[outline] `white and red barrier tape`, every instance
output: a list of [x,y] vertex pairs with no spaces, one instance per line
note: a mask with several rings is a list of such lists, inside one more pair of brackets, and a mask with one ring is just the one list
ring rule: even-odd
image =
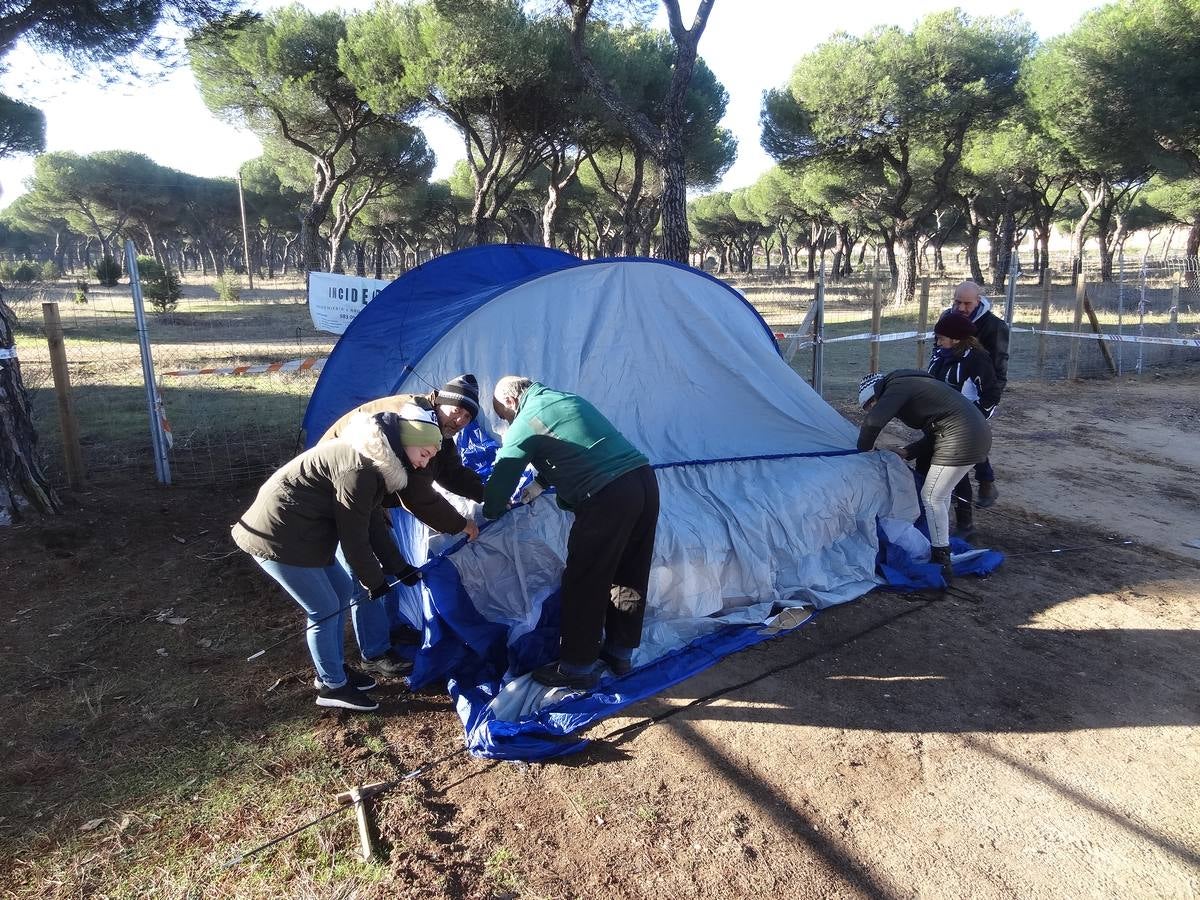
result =
[[328,357],[307,357],[307,358],[264,364],[223,367],[214,367],[168,371],[161,374],[168,376],[218,375],[253,375],[280,372],[286,373],[309,372],[320,373]]
[[[921,333],[914,331],[909,332],[890,333],[875,335],[868,332],[823,339],[821,343],[825,344],[863,340],[868,340],[876,342],[888,342],[919,337]],[[787,333],[781,332],[775,332],[776,340],[783,340],[798,336],[796,332]],[[925,336],[932,339],[933,333],[929,332]],[[812,344],[811,335],[805,344]]]
[[1200,348],[1200,338],[1173,338],[1126,335],[1107,333],[1097,334],[1093,332],[1068,332],[1030,328],[1012,328],[1013,331],[1044,334],[1051,336],[1109,341],[1127,343],[1190,347]]
[[[1093,332],[1071,332],[1033,328],[1012,327],[1010,331],[1017,332],[1043,334],[1049,336],[1130,343],[1200,348],[1200,338],[1175,338],[1122,335],[1109,333],[1097,334]],[[824,344],[863,340],[878,342],[888,342],[921,337],[920,333],[915,331],[874,335],[869,332],[823,339]],[[774,332],[776,340],[784,340],[797,336],[797,332]],[[929,331],[924,337],[931,340],[935,335]],[[812,342],[810,338],[800,346],[809,346]]]

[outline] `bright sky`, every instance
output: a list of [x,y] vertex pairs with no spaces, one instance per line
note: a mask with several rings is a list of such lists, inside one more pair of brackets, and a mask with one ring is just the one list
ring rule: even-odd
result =
[[[112,149],[140,151],[163,165],[204,176],[233,176],[241,162],[259,155],[261,147],[254,135],[217,120],[205,107],[186,66],[154,84],[104,87],[94,78],[68,78],[66,68],[20,48],[8,57],[8,70],[0,79],[0,91],[40,107],[47,116],[47,150],[86,153]],[[759,145],[759,114],[762,91],[785,83],[797,59],[836,31],[863,32],[880,23],[909,27],[924,15],[954,5],[940,0],[858,0],[813,4],[784,0],[717,0],[700,44],[700,53],[729,92],[730,99],[724,125],[732,130],[739,142],[738,158],[720,187],[727,190],[751,184],[773,164]],[[1075,0],[1016,4],[1010,0],[963,0],[957,4],[971,15],[1002,15],[1018,8],[1043,40],[1070,29],[1083,13],[1099,3]],[[421,123],[438,158],[434,178],[445,177],[464,154],[459,134],[443,121],[428,119]],[[0,208],[17,198],[32,172],[31,158],[0,160]],[[372,3],[303,0],[303,5],[315,9],[362,9]],[[683,0],[685,17],[694,13],[696,0]],[[281,4],[255,3],[259,9]]]

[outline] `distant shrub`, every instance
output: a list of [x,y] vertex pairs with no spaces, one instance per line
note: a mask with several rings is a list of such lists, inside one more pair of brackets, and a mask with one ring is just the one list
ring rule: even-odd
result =
[[86,281],[82,280],[77,280],[75,285],[74,300],[75,304],[88,304],[88,286]]
[[227,272],[217,278],[214,284],[215,289],[220,300],[227,302],[239,302],[241,299],[241,279],[235,275]]
[[178,277],[152,257],[139,256],[137,260],[139,276],[143,297],[151,303],[155,310],[161,313],[169,312],[175,308],[181,295],[181,285]]
[[40,277],[42,281],[56,281],[61,277],[62,273],[61,269],[55,261],[51,260],[47,260],[40,265]]
[[0,280],[25,285],[31,284],[41,279],[41,265],[29,262],[4,262],[0,267]]
[[110,287],[115,286],[123,275],[121,263],[107,254],[95,265],[93,272],[101,286]]

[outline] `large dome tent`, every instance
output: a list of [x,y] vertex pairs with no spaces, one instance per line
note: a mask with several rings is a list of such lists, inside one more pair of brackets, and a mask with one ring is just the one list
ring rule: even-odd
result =
[[[663,496],[643,639],[630,676],[607,679],[588,696],[547,690],[530,682],[527,672],[556,656],[559,587],[571,517],[546,496],[508,512],[471,543],[446,545],[404,512],[397,513],[397,534],[408,557],[424,564],[424,586],[399,600],[425,632],[412,679],[414,686],[444,680],[458,702],[471,750],[482,755],[528,759],[558,755],[583,746],[570,733],[700,670],[722,656],[804,621],[804,612],[855,599],[882,581],[876,573],[881,522],[895,534],[909,528],[921,513],[910,470],[892,453],[855,451],[856,429],[815,393],[780,357],[771,329],[741,295],[716,278],[686,266],[650,259],[579,260],[554,249],[491,244],[449,254],[405,274],[379,293],[348,327],[324,368],[304,420],[310,444],[339,416],[360,403],[391,393],[427,391],[461,372],[474,372],[486,397],[501,375],[517,373],[588,398],[652,461]],[[459,437],[477,449],[500,424],[485,401],[473,432]]]

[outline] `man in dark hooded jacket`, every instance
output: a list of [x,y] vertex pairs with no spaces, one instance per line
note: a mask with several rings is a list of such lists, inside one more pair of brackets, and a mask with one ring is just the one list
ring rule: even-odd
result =
[[[1009,356],[1009,342],[1010,330],[1008,324],[993,312],[990,301],[982,295],[980,286],[969,279],[958,285],[954,292],[952,306],[948,309],[967,317],[974,324],[976,331],[975,336],[990,356],[995,372],[997,385],[1001,394],[1006,387]],[[975,466],[976,479],[979,483],[977,506],[988,507],[996,502],[998,494],[995,484],[995,473],[988,459]]]

